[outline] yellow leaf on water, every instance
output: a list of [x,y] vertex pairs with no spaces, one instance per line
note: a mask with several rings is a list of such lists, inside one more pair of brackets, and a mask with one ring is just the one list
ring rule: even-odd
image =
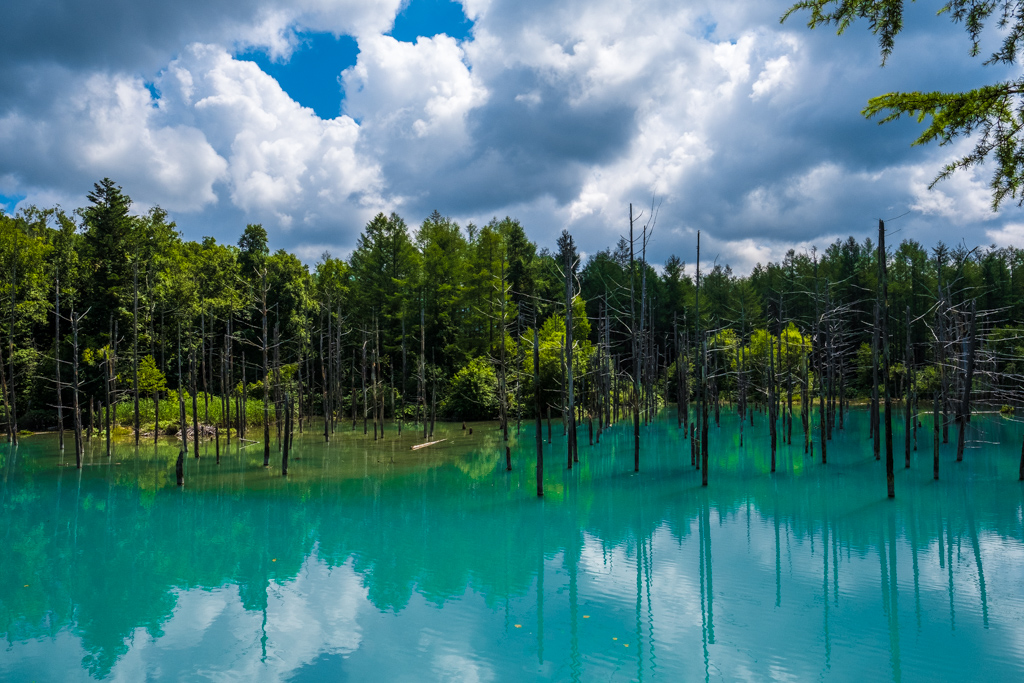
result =
[[515,624],[514,627],[516,628],[520,628],[522,627],[521,624]]

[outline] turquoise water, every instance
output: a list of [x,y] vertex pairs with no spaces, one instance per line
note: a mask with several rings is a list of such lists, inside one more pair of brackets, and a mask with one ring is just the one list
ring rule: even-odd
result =
[[1024,428],[997,416],[976,416],[964,462],[954,463],[954,443],[942,447],[942,480],[932,481],[929,420],[910,470],[903,469],[902,437],[897,434],[896,500],[886,500],[884,465],[871,456],[865,412],[857,412],[830,445],[828,465],[804,455],[800,446],[780,447],[778,471],[770,475],[763,416],[740,449],[735,418],[724,414],[720,429],[712,425],[710,487],[703,489],[673,415],[643,429],[641,473],[633,474],[631,426],[622,422],[591,448],[581,428],[579,464],[567,472],[560,424],[546,453],[545,498],[536,499],[532,424],[513,443],[513,473],[505,472],[503,450],[491,425],[474,424],[474,437],[454,425],[442,427],[443,443],[413,452],[411,429],[400,442],[390,425],[382,443],[345,431],[325,447],[319,434],[297,435],[288,479],[281,478],[276,445],[270,471],[262,468],[262,446],[224,449],[218,466],[210,443],[200,460],[187,460],[185,488],[174,486],[175,446],[118,446],[109,460],[95,440],[81,472],[59,455],[54,436],[30,437],[14,453],[2,452],[0,587],[0,681],[147,680],[584,680],[1024,680],[1024,486],[1016,480]]

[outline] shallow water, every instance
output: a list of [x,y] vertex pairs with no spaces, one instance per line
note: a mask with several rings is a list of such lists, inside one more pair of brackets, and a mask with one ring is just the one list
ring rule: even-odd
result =
[[642,431],[641,473],[633,474],[632,427],[623,421],[592,447],[581,427],[580,463],[567,472],[560,424],[545,451],[545,498],[536,499],[533,425],[513,437],[513,473],[505,472],[503,448],[492,425],[442,426],[443,443],[413,452],[413,429],[399,441],[391,424],[382,443],[343,429],[325,446],[321,429],[297,436],[288,478],[282,478],[276,443],[270,470],[262,468],[262,445],[223,448],[219,466],[208,443],[201,459],[186,461],[186,487],[174,486],[174,445],[116,446],[111,459],[94,439],[81,472],[59,454],[54,436],[31,436],[13,454],[1,445],[0,680],[467,680],[922,680],[1024,680],[1024,486],[1016,480],[1024,428],[997,416],[975,417],[964,462],[954,463],[954,443],[942,447],[941,481],[931,480],[931,423],[926,417],[911,469],[903,469],[902,433],[896,433],[896,501],[886,500],[884,465],[871,455],[866,412],[855,412],[829,445],[828,465],[804,454],[797,424],[792,447],[780,446],[777,473],[770,474],[763,415],[739,448],[736,418],[723,413],[721,428],[712,427],[710,486],[704,490],[672,413]]

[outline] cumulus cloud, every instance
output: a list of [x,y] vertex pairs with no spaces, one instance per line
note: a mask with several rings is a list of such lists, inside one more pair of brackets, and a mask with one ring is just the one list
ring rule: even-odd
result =
[[271,77],[260,70],[255,64],[234,59],[220,47],[194,44],[175,60],[158,82],[163,94],[159,106],[171,117],[187,120],[208,134],[212,144],[227,160],[231,201],[248,215],[276,219],[286,229],[298,222],[316,222],[326,209],[350,206],[371,211],[383,206],[378,168],[372,161],[360,157],[355,148],[360,133],[358,125],[347,115],[324,121],[292,100]]
[[[238,233],[244,222],[258,221],[302,254],[345,253],[372,212],[397,209],[413,224],[435,208],[464,220],[486,220],[495,215],[518,215],[543,246],[564,226],[575,232],[580,248],[590,253],[611,245],[624,230],[628,204],[662,203],[655,252],[692,259],[692,232],[699,228],[721,242],[723,260],[742,270],[784,245],[866,232],[875,218],[909,212],[905,235],[930,241],[978,223],[997,226],[1008,218],[988,211],[988,191],[980,177],[963,173],[934,190],[924,189],[949,152],[940,148],[911,148],[913,123],[876,127],[858,114],[869,96],[890,90],[952,86],[985,77],[978,64],[958,55],[951,65],[921,56],[921,41],[950,55],[967,50],[960,30],[912,7],[889,69],[877,69],[877,48],[868,32],[856,26],[843,37],[776,22],[788,3],[638,1],[625,6],[610,0],[463,0],[464,12],[475,22],[468,38],[460,41],[442,34],[403,43],[388,35],[402,0],[321,0],[181,3],[135,13],[68,0],[53,20],[30,4],[9,13],[13,36],[52,35],[46,42],[17,37],[0,48],[5,67],[0,78],[0,172],[6,196],[79,198],[98,177],[113,176],[143,205],[160,204],[171,210],[188,235]],[[344,94],[343,115],[324,121],[292,100],[269,75],[232,55],[251,46],[285,62],[304,31],[354,35],[360,48],[357,62],[338,76]]]
[[54,177],[71,175],[82,182],[106,175],[130,179],[142,202],[161,203],[173,210],[196,210],[218,200],[212,186],[225,175],[227,164],[210,145],[200,130],[168,120],[152,103],[150,94],[140,79],[114,75],[95,74],[76,84],[68,83],[67,89],[52,98],[42,116],[31,116],[14,110],[0,117],[0,165],[13,171],[19,179],[15,189],[50,187]]

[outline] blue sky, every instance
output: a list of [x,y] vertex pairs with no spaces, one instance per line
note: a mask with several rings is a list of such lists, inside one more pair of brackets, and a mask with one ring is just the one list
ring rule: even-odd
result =
[[[344,94],[339,82],[339,73],[357,63],[358,43],[350,36],[327,33],[298,33],[297,38],[298,46],[288,59],[273,59],[266,50],[258,46],[250,47],[237,54],[237,58],[252,61],[278,82],[284,91],[300,104],[313,109],[320,118],[333,118],[339,115]],[[473,23],[466,17],[461,4],[448,0],[414,0],[401,10],[395,18],[394,27],[388,34],[400,41],[414,43],[418,37],[433,37],[442,33],[458,40],[468,39]]]
[[7,212],[29,204],[79,207],[95,181],[109,175],[131,195],[139,212],[157,204],[167,209],[187,238],[235,242],[247,222],[263,222],[274,247],[289,248],[311,263],[325,251],[344,256],[374,213],[396,211],[413,227],[435,209],[465,224],[509,215],[520,219],[533,239],[547,248],[565,227],[588,254],[611,245],[627,230],[628,205],[661,204],[652,250],[658,263],[673,252],[692,263],[697,229],[711,257],[742,272],[789,249],[821,248],[838,237],[870,235],[878,218],[899,217],[899,238],[974,244],[1024,243],[1020,209],[1011,203],[996,214],[989,209],[988,168],[957,175],[930,191],[926,187],[943,164],[970,148],[965,145],[910,147],[920,127],[911,120],[880,127],[858,114],[870,96],[894,90],[963,89],[999,79],[1008,72],[970,57],[964,31],[919,2],[907,6],[905,30],[887,67],[880,68],[877,44],[865,25],[855,25],[843,36],[807,29],[800,17],[780,26],[787,2],[638,0],[625,4],[611,0],[188,0],[123,12],[118,2],[59,0],[56,8],[27,2],[4,11],[9,38],[0,47],[0,203]]

